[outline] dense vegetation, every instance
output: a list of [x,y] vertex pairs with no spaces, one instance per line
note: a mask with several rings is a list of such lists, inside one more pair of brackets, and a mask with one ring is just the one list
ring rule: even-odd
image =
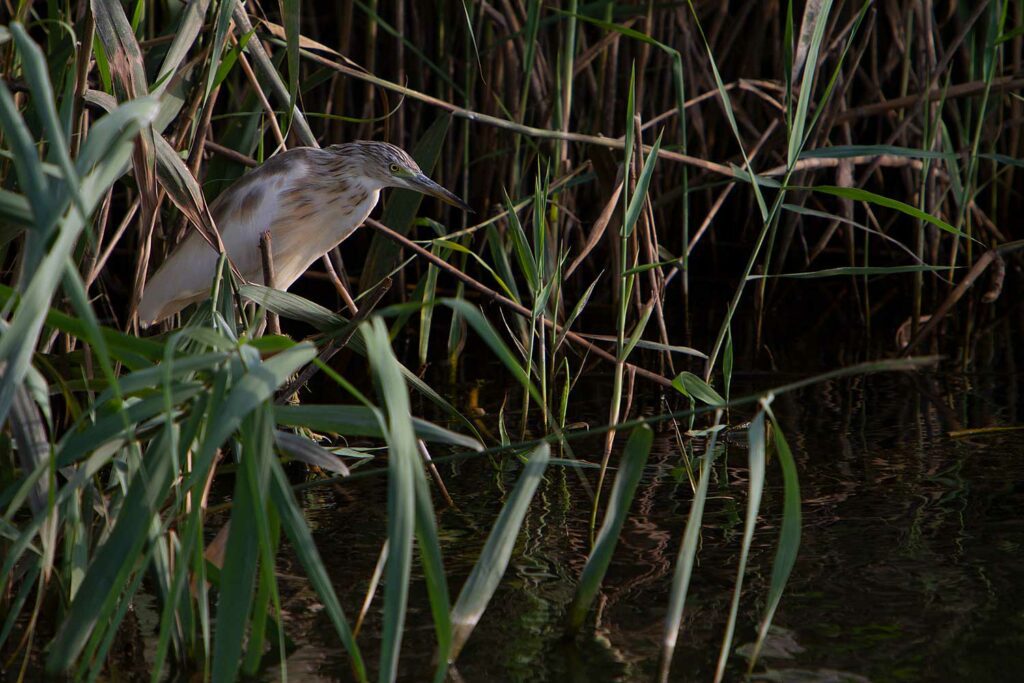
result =
[[[720,430],[745,421],[749,494],[736,581],[717,674],[725,672],[769,454],[780,464],[785,499],[776,557],[757,638],[760,645],[779,603],[801,539],[797,466],[771,406],[774,396],[816,378],[737,398],[731,390],[733,367],[772,367],[767,337],[784,346],[811,326],[834,325],[874,340],[872,357],[830,375],[917,368],[931,358],[883,358],[940,351],[970,365],[974,337],[1013,293],[1023,243],[1024,6],[1018,2],[592,2],[299,2],[6,0],[0,39],[0,439],[0,669],[101,677],[132,601],[143,593],[159,597],[153,680],[173,666],[225,681],[287,658],[274,558],[286,541],[318,595],[359,680],[397,676],[412,566],[420,562],[436,630],[438,681],[456,659],[509,563],[521,523],[547,468],[573,467],[581,486],[594,486],[590,555],[565,618],[568,635],[585,627],[650,450],[653,428],[673,430],[694,495],[665,615],[661,677],[667,680],[700,542],[701,517]],[[470,201],[470,216],[407,192],[386,193],[382,212],[287,293],[235,280],[226,266],[211,285],[211,298],[175,321],[141,333],[133,315],[147,278],[188,230],[216,231],[207,205],[245,171],[285,147],[384,138],[409,150],[429,175]],[[382,633],[379,663],[365,662],[352,623],[331,581],[292,489],[303,471],[288,460],[315,465],[303,487],[370,475],[388,477],[388,535],[381,543]],[[469,580],[452,600],[434,512],[447,493],[434,462],[485,455],[522,466]],[[429,386],[420,369],[484,354],[512,380],[500,413],[482,419]],[[580,433],[568,413],[577,379],[593,371],[608,373],[608,424]],[[640,419],[630,411],[634,392],[662,390],[665,415]],[[600,462],[578,463],[573,443],[600,437]],[[410,392],[435,405],[434,423],[412,417]],[[263,334],[271,318],[280,318],[281,334]],[[230,523],[210,529],[213,510]]]

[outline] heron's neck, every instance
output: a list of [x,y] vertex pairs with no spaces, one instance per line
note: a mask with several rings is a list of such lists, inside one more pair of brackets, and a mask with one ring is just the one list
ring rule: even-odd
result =
[[385,187],[385,182],[364,174],[362,161],[358,157],[328,153],[322,158],[317,168],[312,169],[317,177],[313,182],[332,186],[338,191],[346,193],[377,193]]

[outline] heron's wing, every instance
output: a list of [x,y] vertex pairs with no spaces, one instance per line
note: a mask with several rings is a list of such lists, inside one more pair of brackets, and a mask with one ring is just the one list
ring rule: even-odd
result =
[[[307,164],[298,149],[281,155],[239,180],[213,203],[211,211],[227,252],[243,277],[251,281],[262,282],[262,271],[259,244],[260,236],[278,220],[282,194],[300,183],[307,170]],[[208,293],[218,260],[218,254],[197,232],[191,231],[185,240],[179,245],[147,283],[139,309],[139,319],[144,325],[157,322],[179,311],[189,304],[204,298]]]

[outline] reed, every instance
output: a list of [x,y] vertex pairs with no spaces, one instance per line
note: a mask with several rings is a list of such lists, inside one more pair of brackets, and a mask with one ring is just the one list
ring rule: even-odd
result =
[[[323,605],[356,680],[398,677],[413,564],[422,567],[437,643],[436,681],[445,679],[507,569],[530,505],[552,467],[568,468],[592,498],[591,549],[566,618],[570,635],[584,629],[649,457],[652,425],[674,430],[693,495],[666,608],[659,676],[668,681],[698,549],[720,429],[749,419],[747,512],[736,576],[716,677],[727,675],[750,548],[771,453],[779,463],[784,499],[777,549],[750,669],[779,605],[800,544],[799,472],[771,399],[792,385],[735,397],[733,373],[768,363],[767,338],[788,341],[801,333],[776,312],[815,287],[829,286],[833,307],[796,316],[806,326],[856,318],[859,334],[887,341],[905,327],[904,355],[926,343],[969,364],[973,338],[998,309],[1020,266],[1024,97],[1024,8],[1007,0],[950,3],[784,2],[433,3],[396,2],[31,2],[17,0],[0,30],[0,601],[0,648],[6,671],[102,677],[134,600],[150,594],[159,602],[153,681],[176,667],[219,681],[255,674],[290,654],[275,568],[285,539]],[[207,204],[245,171],[284,147],[384,138],[411,151],[421,167],[468,199],[478,212],[467,219],[403,191],[389,196],[378,219],[324,259],[291,293],[241,281],[224,260],[208,301],[154,333],[140,334],[133,312],[147,277],[190,229],[220,243]],[[341,604],[358,600],[331,581],[295,491],[370,476],[388,478],[387,530],[381,546],[383,636],[376,665]],[[452,605],[434,494],[448,496],[438,464],[482,456],[522,467],[473,572]],[[498,419],[482,419],[426,380],[420,369],[435,363],[469,373],[483,353],[511,379]],[[608,423],[575,430],[572,410],[578,379],[595,371],[608,379]],[[604,437],[599,468],[575,461],[574,442]],[[664,414],[640,416],[632,409],[637,392],[660,392]],[[914,370],[920,362],[900,360],[857,365],[836,373]],[[282,334],[262,335],[267,313],[279,316]],[[303,484],[288,461],[316,468]],[[412,416],[428,403],[433,421]]]

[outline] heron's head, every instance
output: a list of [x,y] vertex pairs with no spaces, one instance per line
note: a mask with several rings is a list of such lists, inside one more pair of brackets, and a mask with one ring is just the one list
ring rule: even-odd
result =
[[405,188],[438,198],[445,202],[468,211],[473,210],[463,200],[426,176],[415,161],[402,149],[392,144],[374,141],[359,141],[337,146],[339,152],[351,157],[357,157],[361,174],[385,187]]

